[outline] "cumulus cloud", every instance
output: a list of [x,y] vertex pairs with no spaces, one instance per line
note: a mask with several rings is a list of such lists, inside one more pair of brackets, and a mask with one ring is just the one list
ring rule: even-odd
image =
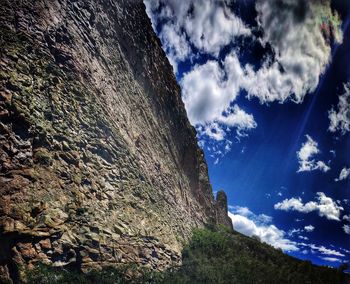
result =
[[343,227],[342,227],[345,233],[350,235],[350,226],[348,225],[343,225]]
[[226,57],[223,63],[223,68],[221,68],[218,62],[213,60],[201,65],[197,65],[189,72],[185,74],[180,82],[182,89],[182,97],[185,104],[188,116],[191,123],[196,126],[200,135],[206,135],[210,138],[219,141],[223,140],[226,134],[228,128],[235,128],[238,136],[244,136],[247,131],[258,126],[252,115],[247,113],[236,104],[232,105],[238,95],[240,87],[239,81],[243,78],[243,71],[241,68],[236,54],[233,52]]
[[343,135],[350,131],[350,82],[344,85],[344,94],[340,95],[338,105],[336,111],[332,106],[332,108],[328,113],[328,117],[330,121],[330,124],[328,130],[332,132],[336,132],[338,131]]
[[[177,53],[177,49],[179,45],[178,37],[185,36],[192,45],[202,52],[210,54],[217,57],[222,48],[230,44],[236,37],[243,36],[247,36],[251,35],[251,31],[243,22],[240,18],[235,15],[229,7],[227,7],[226,1],[208,0],[191,0],[187,1],[169,0],[145,0],[148,16],[149,14],[155,27],[159,21],[164,22],[172,29],[171,33],[177,33],[179,36],[165,37],[161,38],[164,45]],[[183,60],[181,57],[177,59]]]
[[[243,68],[237,58],[226,63],[233,65],[231,69],[225,66],[226,75],[231,77],[223,82],[223,73],[218,66],[218,61],[209,61],[200,68],[196,66],[193,73],[187,77],[191,78],[196,75],[206,75],[212,71],[211,82],[196,92],[202,93],[205,87],[204,99],[198,102],[197,111],[190,108],[189,112],[195,111],[192,118],[197,118],[198,109],[204,108],[202,115],[209,116],[207,109],[211,106],[207,91],[215,91],[212,97],[218,98],[218,94],[223,93],[219,98],[221,102],[230,97],[232,102],[240,88],[246,89],[250,97],[256,96],[263,102],[279,101],[283,102],[289,98],[297,102],[301,102],[307,93],[314,91],[319,81],[319,77],[324,71],[330,60],[330,41],[334,40],[339,43],[342,41],[341,22],[337,14],[333,13],[330,4],[330,0],[319,1],[258,0],[256,6],[258,26],[263,32],[263,36],[257,39],[253,36],[249,28],[232,11],[226,4],[226,1],[204,0],[195,1],[159,0],[145,0],[147,11],[155,28],[160,22],[162,27],[159,34],[169,58],[175,68],[177,62],[186,59],[192,54],[190,44],[205,53],[217,56],[222,48],[230,44],[239,36],[245,36],[259,40],[262,45],[270,44],[274,54],[267,59],[259,70],[255,72],[253,67],[248,65]],[[213,115],[217,115],[217,103],[213,107]],[[228,107],[228,103],[219,105]]]
[[[196,65],[188,72],[181,75],[182,96],[190,121],[197,129],[199,139],[206,137],[216,142],[221,142],[221,149],[211,153],[216,164],[226,152],[228,132],[235,128],[237,141],[258,126],[254,117],[235,102],[241,90],[245,90],[249,98],[256,97],[263,103],[275,101],[282,102],[291,99],[296,102],[301,102],[306,94],[315,90],[320,77],[330,60],[330,41],[342,42],[339,17],[330,9],[330,0],[305,1],[275,0],[258,0],[255,7],[257,12],[257,27],[248,27],[232,10],[227,3],[233,4],[231,0],[191,0],[187,1],[167,0],[144,0],[147,12],[151,19],[154,30],[158,33],[167,56],[176,74],[178,64],[187,60],[195,60],[197,56],[208,55],[209,60],[201,65]],[[247,38],[263,46],[270,45],[272,53],[264,57],[262,65],[259,70],[248,64],[243,66],[240,61],[240,51],[236,48],[223,58],[219,58],[220,52],[236,41],[238,37]],[[305,161],[301,170],[320,170],[326,172],[330,167],[322,161],[311,162]],[[260,38],[253,34],[252,30],[257,28],[262,31]]]
[[[157,0],[144,0],[154,28],[158,33],[168,57],[176,72],[178,63],[197,56],[196,50],[203,54],[209,54],[215,58],[201,65],[195,65],[190,72],[183,74],[180,83],[182,87],[182,95],[190,121],[194,125],[198,127],[199,133],[217,141],[224,141],[226,133],[232,128],[236,128],[239,137],[258,126],[252,115],[247,113],[235,103],[240,90],[246,90],[249,97],[258,97],[261,102],[284,101],[290,99],[300,103],[306,94],[315,90],[320,77],[330,60],[330,41],[342,42],[342,36],[339,17],[330,9],[330,0],[305,1],[275,0],[257,0],[256,5],[258,27],[262,32],[260,39],[253,35],[251,29],[238,17],[233,12],[227,3],[232,1],[201,0],[197,1]],[[232,50],[221,63],[218,58],[220,51],[241,36],[248,37],[264,46],[269,45],[274,53],[266,57],[260,69],[256,70],[248,64],[243,67],[239,59],[239,50]],[[315,164],[304,164],[310,168],[325,171],[330,169],[323,161],[315,161]]]
[[350,175],[350,168],[348,168],[344,167],[341,171],[338,178],[335,179],[336,182],[347,179]]
[[307,225],[309,226],[305,226],[304,228],[306,232],[310,232],[314,231],[315,227],[311,225]]
[[330,168],[329,166],[324,163],[326,162],[320,161],[316,161],[316,160],[312,158],[321,151],[318,148],[318,143],[312,139],[309,135],[306,135],[307,140],[304,144],[303,142],[301,149],[297,152],[298,161],[299,163],[299,167],[298,172],[320,170],[324,172],[326,172],[331,169]]
[[303,213],[309,213],[314,211],[318,212],[319,216],[325,217],[330,220],[340,221],[340,217],[341,211],[345,209],[339,205],[329,197],[328,197],[322,192],[317,192],[317,201],[310,201],[304,204],[301,198],[294,198],[286,199],[274,205],[275,210],[293,211],[297,211]]
[[251,212],[248,208],[244,207],[231,207],[230,212],[228,214],[232,221],[234,229],[239,232],[248,236],[258,236],[262,241],[267,243],[277,248],[287,251],[298,251],[297,243],[290,240],[285,237],[285,232],[279,229],[274,225],[270,223],[273,219],[271,217],[263,214],[257,215]]
[[195,125],[200,123],[201,124],[216,120],[222,117],[224,112],[229,108],[231,103],[236,99],[240,87],[239,84],[239,80],[243,75],[243,71],[240,67],[237,56],[233,53],[224,60],[224,68],[222,69],[217,61],[209,61],[202,65],[197,65],[189,72],[184,75],[180,83],[182,87],[183,98],[191,123]]
[[350,215],[344,215],[343,218],[343,220],[350,222]]
[[270,44],[274,52],[274,59],[269,60],[255,73],[251,68],[249,74],[250,78],[247,90],[250,96],[256,96],[263,102],[279,101],[282,102],[290,98],[296,102],[301,102],[306,94],[315,90],[319,81],[319,77],[324,71],[330,60],[331,50],[329,42],[333,39],[337,42],[342,42],[342,35],[340,27],[341,22],[338,16],[332,12],[330,5],[331,0],[321,1],[313,1],[303,0],[297,1],[283,0],[279,1],[271,0],[258,0],[256,3],[259,27],[263,30],[263,36],[260,40],[263,45]]

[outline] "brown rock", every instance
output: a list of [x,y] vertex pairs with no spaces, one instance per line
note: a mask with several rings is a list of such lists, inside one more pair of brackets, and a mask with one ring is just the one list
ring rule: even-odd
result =
[[36,258],[38,253],[36,251],[32,244],[33,243],[17,243],[17,247],[18,251],[24,259],[29,260],[27,259],[32,259]]
[[47,250],[52,248],[50,239],[43,239],[45,240],[41,240],[39,243],[42,249],[47,249]]

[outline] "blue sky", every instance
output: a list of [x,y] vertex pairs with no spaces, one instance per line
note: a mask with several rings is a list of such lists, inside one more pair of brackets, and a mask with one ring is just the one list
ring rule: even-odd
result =
[[318,264],[336,266],[350,258],[350,64],[350,4],[345,1],[267,0],[247,1],[205,1],[145,0],[148,14],[161,41],[182,90],[182,96],[190,121],[197,128],[199,143],[205,153],[214,192],[222,188],[227,193],[231,217],[235,229],[247,235],[257,235],[264,241],[296,257],[310,260]]

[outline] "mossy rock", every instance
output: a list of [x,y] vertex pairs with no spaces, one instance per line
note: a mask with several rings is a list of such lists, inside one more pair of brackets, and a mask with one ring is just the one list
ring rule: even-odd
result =
[[49,151],[48,149],[44,148],[39,148],[35,150],[34,157],[35,162],[40,164],[43,165],[49,166],[52,165],[52,155]]

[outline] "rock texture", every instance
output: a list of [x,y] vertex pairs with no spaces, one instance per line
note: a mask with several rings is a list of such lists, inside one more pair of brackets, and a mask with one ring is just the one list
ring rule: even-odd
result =
[[180,260],[181,247],[190,235],[193,228],[209,223],[221,223],[231,226],[227,214],[226,196],[220,192],[218,203],[214,201],[203,154],[197,145],[195,129],[189,124],[172,69],[152,28],[141,1],[119,0],[61,0],[15,1],[1,1],[0,124],[0,272],[2,279],[10,278],[16,281],[21,278],[22,269],[39,261],[57,266],[72,265],[82,269],[120,263],[135,263],[160,270]]
[[227,212],[228,212],[227,197],[224,191],[218,191],[216,198],[215,206],[216,214],[216,223],[219,224],[224,225],[232,230],[233,230],[233,225],[231,219],[228,217]]

